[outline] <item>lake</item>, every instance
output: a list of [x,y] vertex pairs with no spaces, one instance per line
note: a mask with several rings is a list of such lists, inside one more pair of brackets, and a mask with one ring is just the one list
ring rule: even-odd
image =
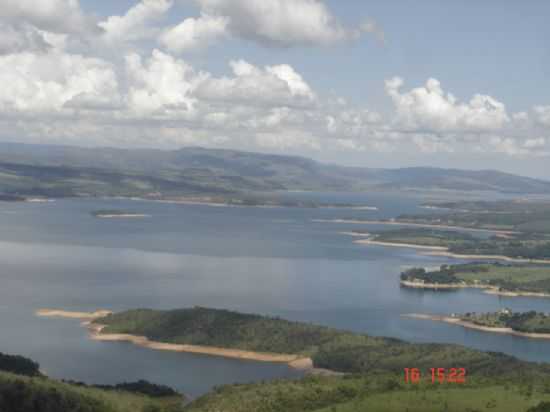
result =
[[[304,197],[377,206],[379,210],[218,207],[110,199],[70,199],[47,203],[0,203],[0,327],[0,351],[32,357],[52,377],[104,384],[145,379],[170,385],[192,396],[197,396],[220,384],[301,376],[285,366],[186,354],[154,351],[122,343],[92,342],[76,320],[35,318],[34,311],[41,308],[77,310],[148,308],[179,308],[197,305],[273,315],[383,336],[391,336],[411,341],[455,343],[484,350],[499,351],[534,361],[550,361],[550,342],[484,333],[445,324],[404,318],[399,315],[411,312],[441,314],[471,311],[494,311],[504,307],[520,310],[550,311],[550,300],[488,296],[479,291],[466,290],[444,293],[399,288],[399,272],[410,266],[434,266],[458,261],[446,258],[426,256],[409,249],[355,245],[352,237],[341,233],[355,229],[368,229],[376,226],[324,223],[315,221],[342,218],[375,219],[425,211],[419,206],[424,199],[393,194],[294,194]],[[151,216],[143,219],[97,219],[89,213],[99,209],[123,209]]]

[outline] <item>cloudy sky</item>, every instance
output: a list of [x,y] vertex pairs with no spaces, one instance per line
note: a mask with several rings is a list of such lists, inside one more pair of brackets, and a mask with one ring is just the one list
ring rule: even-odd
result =
[[184,146],[220,147],[309,156],[324,161],[371,167],[425,165],[479,169],[493,168],[550,179],[550,2],[543,0],[521,2],[514,0],[413,1],[307,0],[0,0],[0,141],[98,146],[176,148]]

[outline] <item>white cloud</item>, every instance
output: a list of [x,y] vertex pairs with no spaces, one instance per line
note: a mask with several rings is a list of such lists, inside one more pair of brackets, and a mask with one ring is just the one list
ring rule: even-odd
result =
[[384,35],[382,29],[371,20],[356,28],[345,28],[321,0],[264,0],[260,1],[246,0],[195,0],[200,8],[201,16],[197,18],[189,18],[166,32],[158,40],[171,51],[181,52],[205,47],[217,39],[230,35],[271,47],[326,46],[359,38],[362,33],[372,33],[383,42]]
[[3,0],[0,9],[0,19],[2,19],[20,24],[25,23],[33,25],[37,28],[55,33],[84,33],[96,29],[95,21],[90,16],[86,16],[81,9],[78,0]]
[[223,16],[211,16],[204,14],[198,18],[189,18],[185,20],[180,24],[169,29],[163,32],[158,41],[170,51],[180,53],[184,51],[200,49],[204,48],[218,39],[227,35],[226,31],[229,19]]
[[0,55],[16,53],[24,51],[41,52],[47,51],[52,46],[46,40],[39,30],[27,24],[10,24],[0,21]]
[[304,81],[301,75],[288,65],[267,66],[261,69],[243,60],[230,62],[235,77],[209,78],[200,84],[197,91],[198,96],[207,100],[233,102],[238,102],[242,104],[272,106],[309,106],[315,101],[315,95],[308,84]]
[[173,0],[143,0],[128,10],[124,16],[111,16],[98,24],[104,31],[104,37],[106,41],[111,42],[130,41],[139,39],[150,36],[158,31],[150,27],[150,23],[156,21],[166,13],[173,5]]
[[128,80],[130,84],[127,93],[128,108],[136,115],[141,116],[193,116],[197,100],[192,94],[197,85],[203,78],[202,74],[197,75],[192,67],[182,60],[178,60],[167,54],[154,50],[150,59],[144,63],[141,57],[135,53],[126,57],[126,69]]
[[534,110],[536,117],[538,123],[544,126],[550,126],[550,106],[536,106],[535,105]]
[[112,100],[116,98],[118,85],[115,73],[112,65],[101,60],[77,55],[70,55],[53,51],[48,53],[35,54],[31,53],[24,53],[0,56],[0,105],[0,113],[12,115],[25,115],[38,113],[49,114],[60,113],[66,104],[76,99],[85,99],[90,102],[95,99]]
[[397,115],[396,119],[399,126],[410,130],[417,130],[435,132],[462,131],[479,132],[497,130],[506,125],[510,120],[505,108],[504,104],[490,96],[478,94],[474,95],[468,103],[459,103],[455,97],[449,93],[445,94],[438,80],[430,77],[424,87],[415,88],[402,94],[400,90],[404,83],[402,78],[396,77],[386,81],[386,90],[394,103]]

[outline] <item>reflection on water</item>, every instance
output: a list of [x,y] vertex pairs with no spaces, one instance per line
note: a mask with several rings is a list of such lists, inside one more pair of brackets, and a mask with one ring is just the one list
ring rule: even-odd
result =
[[[379,207],[380,211],[323,209],[247,208],[226,208],[109,200],[67,200],[49,204],[0,204],[0,263],[0,324],[4,332],[0,336],[0,351],[23,354],[38,360],[49,374],[56,377],[102,383],[143,378],[171,385],[193,395],[204,393],[214,385],[299,375],[283,365],[263,364],[179,353],[157,352],[122,343],[103,343],[87,340],[86,331],[74,321],[35,318],[33,313],[37,308],[49,307],[77,310],[186,307],[198,305],[277,315],[295,320],[308,321],[377,335],[392,336],[414,341],[452,342],[486,350],[503,351],[526,359],[550,361],[550,343],[511,336],[494,335],[426,321],[401,318],[403,312],[442,313],[496,310],[505,306],[517,310],[550,311],[550,300],[488,296],[479,291],[462,290],[451,293],[435,293],[400,288],[398,282],[400,270],[413,265],[436,266],[452,260],[420,255],[413,250],[354,245],[350,237],[338,233],[358,228],[353,225],[317,223],[313,219],[332,219],[344,217],[371,219],[418,211],[418,200],[385,195],[340,198],[340,202],[354,201]],[[97,219],[90,216],[91,210],[120,208],[153,215],[147,219]]]

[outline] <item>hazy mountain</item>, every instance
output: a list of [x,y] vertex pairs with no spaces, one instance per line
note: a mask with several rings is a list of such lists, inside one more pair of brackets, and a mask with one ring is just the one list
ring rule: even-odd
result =
[[84,148],[78,147],[0,143],[0,193],[42,194],[52,196],[85,195],[144,195],[155,192],[170,195],[285,190],[394,190],[415,189],[422,190],[439,189],[467,191],[472,190],[487,190],[520,194],[550,193],[550,182],[490,170],[480,171],[428,168],[380,169],[345,167],[320,163],[303,157],[274,155],[228,150],[189,148],[172,151],[146,149]]

